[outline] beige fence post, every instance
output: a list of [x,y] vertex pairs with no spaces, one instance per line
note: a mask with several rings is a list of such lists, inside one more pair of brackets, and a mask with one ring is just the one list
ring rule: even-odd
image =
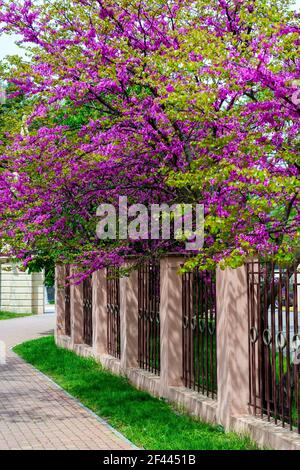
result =
[[[71,284],[71,335],[73,344],[83,344],[83,283],[79,284]],[[70,269],[71,275],[75,273],[76,267],[72,266]]]
[[217,269],[217,342],[218,380],[218,396],[217,419],[228,430],[231,424],[231,418],[249,413],[249,392],[248,325],[247,290],[247,277],[246,266],[235,269]]
[[107,354],[107,297],[106,274],[106,269],[102,269],[93,273],[92,281],[93,285],[93,341],[94,353],[100,355]]
[[55,294],[56,298],[55,302],[56,312],[56,328],[55,332],[56,336],[60,336],[65,334],[65,291],[64,287],[65,279],[65,267],[62,265],[56,265],[55,270]]
[[31,274],[32,280],[32,312],[36,314],[44,314],[45,312],[45,284],[44,286],[45,277],[44,270],[43,272],[33,273]]
[[161,288],[160,295],[160,338],[161,344],[160,348],[161,354],[161,373],[160,377],[161,395],[164,396],[168,395],[168,386],[182,386],[182,291],[182,277],[178,272],[180,267],[184,262],[183,256],[169,255],[161,258],[160,271],[160,284]]
[[[134,270],[130,271],[129,276],[120,278],[120,320],[121,350],[121,367],[124,371],[128,368],[134,368],[138,367],[138,272],[135,268]],[[132,262],[128,262],[127,265],[129,267]]]

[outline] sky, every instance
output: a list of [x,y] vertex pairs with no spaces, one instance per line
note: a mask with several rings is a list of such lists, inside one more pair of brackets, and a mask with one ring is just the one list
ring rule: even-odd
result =
[[[7,55],[12,55],[17,54],[23,56],[24,56],[24,51],[18,47],[15,43],[17,41],[18,37],[15,35],[11,36],[5,35],[1,35],[0,38],[0,60],[4,58]],[[300,0],[296,0],[296,4],[300,12]]]
[[4,58],[5,56],[18,54],[19,55],[24,55],[24,53],[15,43],[18,38],[16,35],[9,36],[7,35],[1,35],[0,38],[0,60]]

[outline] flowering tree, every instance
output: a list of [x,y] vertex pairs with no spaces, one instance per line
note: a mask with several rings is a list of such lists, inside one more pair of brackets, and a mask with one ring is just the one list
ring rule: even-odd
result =
[[[96,237],[96,208],[102,202],[116,204],[119,196],[126,195],[130,201],[148,204],[156,202],[191,202],[205,204],[205,246],[189,264],[209,265],[216,262],[237,266],[249,255],[275,256],[287,261],[292,258],[299,243],[299,123],[300,111],[297,82],[300,77],[299,45],[300,17],[288,9],[289,2],[260,0],[162,1],[65,0],[39,3],[28,0],[13,3],[0,1],[2,30],[19,32],[31,53],[31,61],[8,64],[2,75],[18,90],[10,97],[25,96],[28,109],[20,132],[11,133],[1,156],[3,167],[0,181],[2,238],[24,262],[49,251],[55,260],[62,259],[85,264],[90,272],[108,263],[121,264],[124,255],[145,251],[145,244],[130,241],[100,242]],[[158,242],[146,245],[151,251],[175,248]]]

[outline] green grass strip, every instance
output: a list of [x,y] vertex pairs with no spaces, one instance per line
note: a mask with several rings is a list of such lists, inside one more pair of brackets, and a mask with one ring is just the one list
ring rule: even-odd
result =
[[23,317],[32,316],[33,314],[29,313],[31,314],[20,313],[20,314],[3,311],[0,311],[0,320],[5,320],[10,319]]

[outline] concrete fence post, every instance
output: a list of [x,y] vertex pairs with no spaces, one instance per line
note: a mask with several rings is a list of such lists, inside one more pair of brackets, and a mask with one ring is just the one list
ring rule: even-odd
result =
[[230,269],[228,268],[223,271],[218,268],[216,284],[217,288],[217,355],[218,369],[217,373],[218,381],[218,394],[217,421],[229,430],[231,423],[231,418],[247,414],[249,414],[249,368],[248,335],[247,279],[246,265],[237,269]]
[[107,354],[107,288],[106,269],[102,269],[93,273],[92,281],[93,285],[93,343],[94,353],[98,355],[102,355]]
[[[121,350],[121,367],[124,371],[128,368],[134,368],[138,367],[138,272],[135,268],[134,270],[130,271],[129,276],[120,278],[120,320]],[[126,264],[130,267],[130,261]]]
[[65,281],[65,267],[62,265],[56,265],[55,270],[55,292],[56,300],[55,298],[56,314],[56,328],[55,332],[56,336],[60,336],[65,334],[65,291],[64,287]]
[[160,316],[161,366],[160,379],[161,395],[164,396],[168,395],[168,387],[173,386],[182,386],[182,326],[182,277],[178,272],[179,268],[184,262],[184,257],[173,255],[162,257],[160,267]]
[[45,313],[45,284],[44,286],[45,276],[44,271],[40,272],[31,274],[32,282],[32,291],[31,296],[32,308],[32,312],[36,314],[40,315]]
[[[83,287],[83,283],[79,284],[71,284],[71,335],[73,344],[83,344]],[[71,275],[75,273],[76,267],[72,266],[70,269]]]

